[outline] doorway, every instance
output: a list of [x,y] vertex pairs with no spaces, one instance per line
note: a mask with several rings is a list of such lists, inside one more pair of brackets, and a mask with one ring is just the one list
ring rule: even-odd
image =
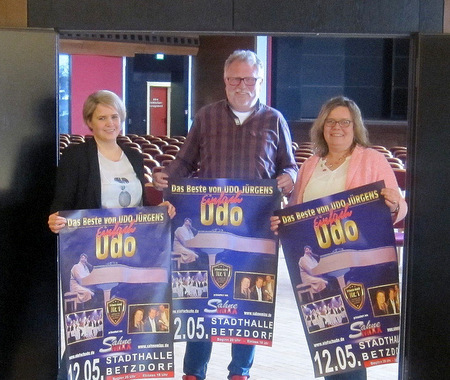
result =
[[171,84],[170,82],[147,82],[147,134],[151,134],[157,136],[170,136],[170,106]]

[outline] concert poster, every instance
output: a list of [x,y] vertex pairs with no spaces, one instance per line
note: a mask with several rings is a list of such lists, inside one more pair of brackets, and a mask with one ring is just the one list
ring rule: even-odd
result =
[[277,242],[270,228],[270,215],[281,205],[281,195],[274,180],[187,179],[172,179],[163,197],[176,207],[176,215],[172,222],[172,280],[174,335],[175,341],[206,341],[271,346],[272,342],[278,255]]
[[279,235],[314,367],[315,377],[347,372],[366,367],[395,362],[398,354],[400,301],[398,265],[391,214],[380,193],[384,185],[384,180],[315,200],[276,211],[281,220]]
[[68,380],[83,379],[112,380],[162,378],[174,378],[173,343],[173,333],[171,323],[172,307],[170,282],[170,222],[166,207],[140,207],[130,208],[61,211],[60,215],[66,217],[67,223],[59,235],[59,267],[62,317],[61,328],[65,332],[61,337],[61,346],[65,347],[65,360]]

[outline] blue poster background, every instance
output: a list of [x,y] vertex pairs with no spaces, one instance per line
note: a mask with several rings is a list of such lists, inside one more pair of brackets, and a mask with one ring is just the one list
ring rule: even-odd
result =
[[[172,203],[176,208],[177,215],[173,220],[173,232],[174,236],[172,278],[175,341],[213,341],[270,346],[272,342],[278,253],[276,240],[270,229],[270,214],[281,205],[281,196],[274,180],[187,179],[171,180],[164,198]],[[189,238],[183,246],[177,238],[178,234],[183,234]],[[184,225],[187,218],[190,225],[189,232]],[[258,288],[261,288],[261,298],[257,298]],[[197,258],[191,262],[192,256]]]
[[279,234],[313,363],[316,377],[350,371],[360,368],[394,362],[398,353],[399,331],[399,286],[398,266],[391,215],[380,193],[385,181],[372,184],[276,211],[281,220]]
[[[170,221],[165,207],[140,207],[131,208],[65,211],[59,213],[67,219],[67,226],[60,232],[59,245],[59,268],[62,298],[63,326],[66,334],[62,338],[66,346],[68,380],[86,378],[112,380],[174,377],[172,329],[170,323],[171,314],[170,263]],[[150,323],[149,316],[156,322]]]

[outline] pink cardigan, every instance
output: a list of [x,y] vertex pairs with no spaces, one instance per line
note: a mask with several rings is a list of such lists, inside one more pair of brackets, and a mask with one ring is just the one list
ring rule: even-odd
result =
[[[381,180],[385,180],[385,186],[388,188],[398,189],[398,184],[393,171],[383,154],[373,149],[356,146],[351,155],[349,164],[345,187],[346,190],[361,186]],[[308,159],[302,164],[298,173],[297,178],[293,192],[290,198],[289,205],[299,204],[303,202],[303,196],[305,188],[309,181],[320,158],[319,156],[315,155]],[[407,210],[407,205],[405,200],[401,197],[399,211],[395,219],[395,223],[401,220],[406,216]]]

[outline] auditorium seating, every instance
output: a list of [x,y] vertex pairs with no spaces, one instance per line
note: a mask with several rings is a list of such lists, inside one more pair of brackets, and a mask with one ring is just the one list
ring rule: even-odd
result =
[[393,146],[389,148],[389,149],[395,157],[395,154],[397,151],[401,151],[406,152],[407,149],[406,146]]
[[118,143],[120,144],[122,142],[132,142],[132,140],[127,136],[125,136],[119,135],[117,138]]
[[[147,163],[147,167],[151,170],[160,170],[172,160],[173,160],[185,141],[186,136],[156,136],[149,134],[142,135],[134,134],[119,135],[117,139],[120,145],[128,146],[140,151],[143,155]],[[407,164],[407,150],[406,146],[397,146],[387,147],[380,145],[373,145],[370,147],[384,154],[387,160],[395,171],[400,187],[405,190],[405,171]],[[292,146],[296,163],[300,167],[305,160],[314,154],[313,143],[308,141],[297,142],[293,141]],[[71,144],[83,143],[86,139],[94,137],[92,135],[66,134],[61,134],[59,141],[60,153]]]
[[303,157],[308,158],[314,155],[313,154],[312,152],[300,152],[296,151],[294,154],[295,157]]
[[85,141],[84,136],[80,135],[72,134],[74,135],[70,135],[69,138],[72,144],[73,143],[78,143],[76,142],[80,143]]
[[177,142],[173,142],[169,145],[174,145],[179,147],[180,149],[184,143],[184,140],[180,140]]
[[163,152],[157,147],[158,148],[148,147],[142,147],[141,149],[142,151],[151,155],[154,156],[159,154],[163,154]]
[[393,168],[394,173],[396,177],[398,184],[401,190],[404,191],[406,190],[406,170],[403,168]]
[[154,139],[149,140],[150,142],[159,146],[160,147],[164,145],[168,145],[169,144],[165,141],[161,139],[157,138],[152,138]]
[[144,165],[153,170],[154,167],[161,166],[160,162],[153,158],[144,158]]
[[147,140],[145,142],[141,142],[140,144],[141,148],[152,148],[159,149],[159,146],[155,144],[151,143]]
[[306,142],[304,142],[298,143],[298,148],[307,148],[312,149],[313,147],[313,143],[308,141]]
[[167,160],[171,160],[175,159],[175,156],[170,154],[166,154],[162,153],[164,154],[158,154],[154,156],[154,160],[155,158],[158,162],[162,163],[162,161]]
[[403,161],[396,157],[387,157],[387,161],[391,163],[395,163],[399,164],[403,166]]
[[171,144],[175,142],[179,142],[178,139],[166,136],[157,136],[159,137],[164,141],[165,141],[169,144]]
[[404,167],[408,166],[407,165],[407,155],[406,151],[404,152],[399,153],[397,152],[395,156],[395,157],[403,161]]
[[132,142],[128,142],[124,141],[126,142],[122,142],[118,144],[124,146],[131,148],[135,148],[139,150],[140,152],[141,150],[141,148],[139,144]]
[[[381,145],[373,145],[370,147],[382,153],[390,164],[393,169],[406,169],[406,157],[407,155],[405,146],[394,146],[389,148]],[[306,142],[293,142],[294,154],[295,159],[298,166],[300,167],[303,162],[309,157],[314,154],[313,143],[308,141]]]
[[141,156],[142,155],[144,159],[153,159],[153,158],[149,153],[141,152]]
[[[177,152],[181,149],[176,145],[169,144],[167,145],[162,145],[160,148],[163,153],[167,153],[169,152],[167,151]],[[173,153],[168,153],[170,154],[172,154]]]

